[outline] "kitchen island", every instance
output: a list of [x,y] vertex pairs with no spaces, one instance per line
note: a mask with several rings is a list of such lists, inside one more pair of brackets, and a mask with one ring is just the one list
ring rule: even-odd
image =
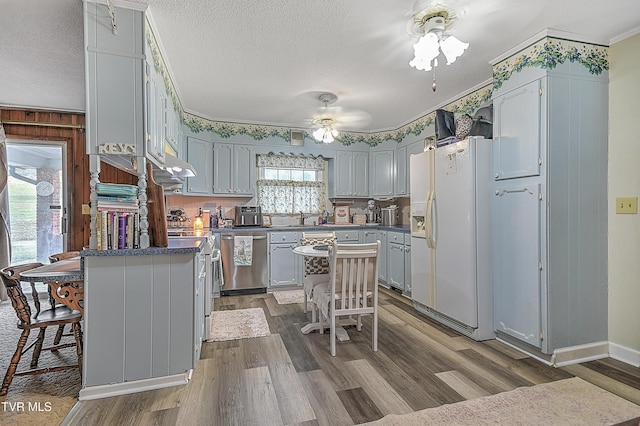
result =
[[171,238],[167,248],[154,247],[126,250],[83,250],[80,254],[84,261],[85,298],[84,337],[84,363],[80,401],[143,391],[188,383],[190,373],[199,357],[203,334],[204,308],[204,253],[208,239],[204,238]]

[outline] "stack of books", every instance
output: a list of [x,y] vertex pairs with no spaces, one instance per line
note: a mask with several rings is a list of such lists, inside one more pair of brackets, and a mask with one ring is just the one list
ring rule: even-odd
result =
[[130,249],[139,247],[139,212],[138,187],[132,185],[96,183],[97,202],[96,231],[97,229],[98,250]]

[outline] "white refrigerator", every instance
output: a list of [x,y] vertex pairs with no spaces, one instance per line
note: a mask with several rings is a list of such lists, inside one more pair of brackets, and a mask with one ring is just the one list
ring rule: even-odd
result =
[[491,174],[491,140],[473,137],[439,148],[431,147],[424,152],[410,157],[411,269],[412,295],[415,306],[419,311],[467,336],[479,340],[494,339],[491,264]]

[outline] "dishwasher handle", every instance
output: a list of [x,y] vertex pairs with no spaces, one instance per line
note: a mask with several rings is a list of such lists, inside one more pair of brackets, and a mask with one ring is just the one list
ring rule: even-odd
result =
[[[255,235],[251,237],[253,237],[253,240],[263,240],[267,238],[266,235]],[[233,240],[235,236],[233,235],[224,235],[220,237],[223,240]]]

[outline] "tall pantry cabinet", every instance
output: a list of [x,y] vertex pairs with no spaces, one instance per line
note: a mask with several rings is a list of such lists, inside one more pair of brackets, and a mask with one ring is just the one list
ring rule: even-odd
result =
[[[493,64],[497,83],[493,95],[494,119],[493,166],[494,182],[493,201],[494,323],[498,337],[552,364],[558,365],[607,356],[607,154],[608,132],[608,77],[605,47],[553,38],[547,36],[514,55]],[[605,65],[588,63],[587,55]]]

